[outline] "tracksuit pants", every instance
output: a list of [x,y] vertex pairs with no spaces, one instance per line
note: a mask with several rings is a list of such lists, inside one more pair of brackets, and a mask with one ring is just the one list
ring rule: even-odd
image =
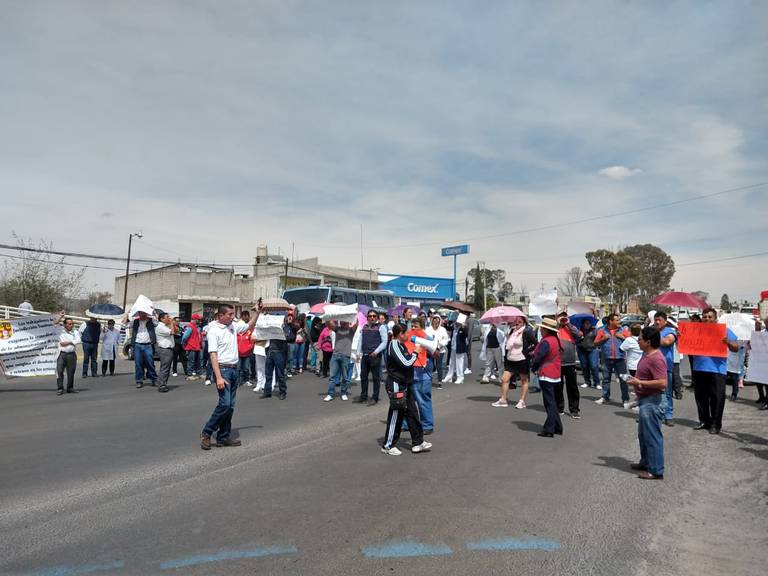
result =
[[395,410],[390,406],[388,413],[384,444],[382,447],[388,449],[396,445],[399,439],[404,418],[407,423],[413,446],[420,445],[423,441],[423,430],[421,425],[419,411],[413,394],[409,386],[406,396],[406,410]]

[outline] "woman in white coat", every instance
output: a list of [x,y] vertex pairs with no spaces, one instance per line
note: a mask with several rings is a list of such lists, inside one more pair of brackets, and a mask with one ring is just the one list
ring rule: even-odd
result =
[[102,345],[101,348],[102,360],[101,369],[102,377],[106,376],[108,366],[110,375],[114,377],[116,359],[120,336],[120,331],[121,327],[116,325],[114,320],[108,320],[107,325],[103,330],[101,338]]

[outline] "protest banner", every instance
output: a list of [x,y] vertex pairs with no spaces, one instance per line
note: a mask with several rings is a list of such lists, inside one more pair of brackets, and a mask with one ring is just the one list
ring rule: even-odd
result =
[[723,340],[726,336],[727,328],[725,324],[720,324],[696,322],[680,322],[678,328],[679,333],[678,346],[678,350],[680,354],[685,354],[701,356],[720,357],[727,358],[727,347]]
[[135,302],[131,307],[128,315],[129,319],[135,319],[141,311],[150,316],[154,315],[154,305],[152,301],[141,293],[137,298]]
[[764,384],[768,384],[768,332],[753,332],[751,336],[750,345],[751,349],[747,374],[745,380],[752,382]]
[[334,320],[338,322],[344,322],[355,323],[357,320],[358,306],[357,304],[343,305],[330,304],[324,307],[323,320],[325,321]]
[[282,315],[260,314],[256,322],[252,335],[257,340],[285,340],[285,334],[283,330],[283,325],[286,318]]
[[8,328],[3,330],[9,337],[0,338],[0,368],[6,376],[29,376],[52,375],[56,373],[56,359],[58,355],[58,341],[61,328],[55,324],[56,316],[29,316],[14,320],[4,321],[3,325],[10,324]]
[[528,308],[528,317],[542,317],[546,315],[553,315],[557,314],[557,290],[546,292],[541,292],[537,294],[530,294],[530,298]]
[[754,330],[755,324],[754,320],[751,314],[737,313],[730,313],[724,315],[719,318],[719,322],[726,325],[736,336],[739,341],[749,341]]

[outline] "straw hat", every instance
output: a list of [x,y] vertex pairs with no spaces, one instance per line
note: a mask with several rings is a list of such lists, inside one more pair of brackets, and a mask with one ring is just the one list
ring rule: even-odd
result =
[[557,321],[553,319],[549,318],[543,318],[540,324],[536,324],[538,328],[545,329],[555,333],[557,333],[559,329],[559,326]]

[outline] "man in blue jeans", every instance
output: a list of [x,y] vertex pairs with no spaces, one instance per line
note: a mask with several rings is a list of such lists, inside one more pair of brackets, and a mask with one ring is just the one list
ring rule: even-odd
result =
[[200,445],[203,450],[211,450],[211,436],[216,433],[216,447],[232,447],[241,445],[240,439],[231,439],[231,424],[234,411],[238,384],[238,368],[239,358],[237,342],[237,335],[253,329],[261,309],[261,302],[258,308],[247,324],[241,321],[234,322],[235,311],[231,304],[223,304],[218,307],[218,320],[209,324],[206,338],[208,343],[209,357],[218,394],[218,403],[200,435]]
[[134,355],[136,388],[142,388],[145,373],[150,380],[152,385],[156,386],[157,374],[154,367],[154,347],[156,343],[155,325],[152,317],[145,312],[139,312],[137,317],[132,321],[131,340],[131,345]]
[[265,372],[266,377],[264,390],[260,398],[263,399],[271,398],[273,390],[273,379],[277,381],[277,385],[279,392],[278,399],[283,400],[287,397],[286,370],[288,359],[288,344],[286,340],[288,333],[287,325],[283,323],[283,339],[276,338],[270,339],[266,349]]
[[348,322],[340,322],[335,331],[335,337],[334,350],[331,359],[329,384],[327,395],[322,399],[326,402],[332,401],[335,394],[335,387],[340,384],[341,386],[341,397],[342,401],[348,400],[348,391],[350,383],[351,369],[351,361],[352,341],[355,330]]
[[89,365],[93,377],[97,377],[97,365],[98,345],[100,341],[102,329],[101,325],[97,319],[93,318],[89,318],[89,320],[81,325],[80,330],[83,353],[82,378],[87,378]]
[[629,333],[620,327],[618,314],[612,313],[607,318],[607,325],[598,330],[595,339],[595,344],[600,347],[603,361],[603,388],[601,398],[597,400],[595,404],[609,404],[612,374],[616,374],[620,384],[621,398],[625,408],[629,408],[629,390],[624,378],[627,373],[624,354],[620,346]]
[[667,364],[668,375],[668,385],[666,390],[661,399],[661,405],[664,412],[664,418],[663,423],[668,426],[674,426],[673,419],[674,414],[673,409],[674,379],[673,375],[674,365],[674,349],[677,338],[677,331],[669,324],[666,312],[660,311],[655,313],[654,318],[654,324],[658,331],[660,336],[660,350],[664,357]]

